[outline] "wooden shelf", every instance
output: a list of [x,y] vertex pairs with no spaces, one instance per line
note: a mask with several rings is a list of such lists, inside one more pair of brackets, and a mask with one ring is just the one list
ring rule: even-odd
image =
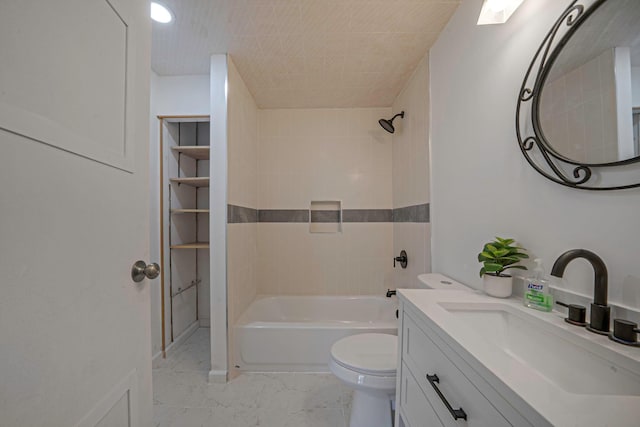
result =
[[209,177],[184,177],[182,178],[171,178],[170,181],[176,184],[183,184],[188,185],[194,187],[209,187]]
[[194,242],[190,243],[187,243],[171,245],[170,248],[173,249],[208,249],[209,247],[209,242]]
[[171,213],[174,214],[181,214],[194,213],[198,214],[201,213],[205,214],[204,213],[208,214],[210,211],[209,209],[171,209]]
[[158,115],[157,117],[158,119],[173,123],[190,122],[210,122],[210,115]]
[[181,153],[191,158],[198,160],[210,160],[210,146],[175,146],[170,148],[176,152]]

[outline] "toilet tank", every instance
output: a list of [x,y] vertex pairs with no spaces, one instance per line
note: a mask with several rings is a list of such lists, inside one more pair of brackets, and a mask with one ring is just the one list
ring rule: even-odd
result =
[[420,289],[442,289],[459,290],[472,291],[472,289],[448,277],[441,274],[433,273],[425,273],[418,276]]

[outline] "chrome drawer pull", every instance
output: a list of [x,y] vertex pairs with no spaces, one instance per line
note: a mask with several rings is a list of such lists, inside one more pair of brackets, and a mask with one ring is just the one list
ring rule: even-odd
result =
[[432,375],[427,374],[426,377],[429,382],[440,398],[455,420],[461,418],[467,421],[467,415],[462,408],[456,409],[452,408],[452,407],[439,389],[436,383],[439,383],[439,379],[436,374]]

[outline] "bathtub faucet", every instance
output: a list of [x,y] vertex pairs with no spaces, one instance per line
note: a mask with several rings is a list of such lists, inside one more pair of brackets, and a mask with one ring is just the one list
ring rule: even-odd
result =
[[388,289],[386,295],[386,297],[390,298],[391,297],[394,295],[396,295],[397,291],[396,290],[392,290]]

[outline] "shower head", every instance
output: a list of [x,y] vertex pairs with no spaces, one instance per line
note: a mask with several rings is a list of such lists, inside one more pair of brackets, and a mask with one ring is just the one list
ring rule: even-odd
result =
[[380,119],[379,122],[382,128],[388,132],[393,134],[395,131],[393,124],[394,119],[399,116],[404,119],[404,111],[402,111],[402,112],[395,115],[390,119]]

